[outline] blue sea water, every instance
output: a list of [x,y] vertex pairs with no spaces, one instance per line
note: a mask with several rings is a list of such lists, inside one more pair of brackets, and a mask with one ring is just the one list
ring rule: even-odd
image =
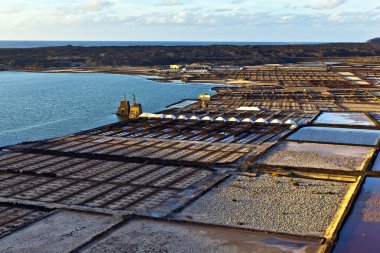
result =
[[120,100],[125,93],[130,101],[134,93],[137,97],[137,101],[141,103],[145,112],[155,112],[163,110],[168,105],[187,98],[196,98],[201,93],[205,92],[213,94],[211,89],[214,85],[204,84],[162,83],[149,80],[138,76],[96,73],[36,73],[14,72],[0,72],[0,147],[26,141],[31,141],[55,137],[117,122],[118,118],[114,113],[117,109]]
[[91,46],[196,46],[219,45],[275,45],[298,44],[320,44],[323,42],[244,42],[222,41],[24,41],[0,40],[0,48],[27,48],[46,47],[65,46],[69,45],[76,46],[90,47]]

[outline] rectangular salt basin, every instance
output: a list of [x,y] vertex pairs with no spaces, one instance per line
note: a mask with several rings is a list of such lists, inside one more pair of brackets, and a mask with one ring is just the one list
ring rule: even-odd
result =
[[263,175],[256,177],[249,177],[239,176],[228,180],[221,185],[212,189],[212,190],[183,210],[176,218],[183,219],[210,224],[216,224],[234,227],[254,229],[264,231],[269,231],[299,235],[324,236],[330,224],[334,221],[336,213],[341,206],[344,198],[348,190],[352,184],[348,183],[327,181],[323,180],[282,177],[275,177],[267,175]]
[[4,253],[23,252],[33,253],[44,252],[70,252],[85,242],[106,229],[121,221],[120,219],[109,216],[86,213],[82,212],[68,211],[61,211],[33,223],[26,227],[16,231],[5,237],[0,239],[0,252]]
[[330,143],[343,144],[366,145],[370,145],[375,146],[380,136],[380,130],[357,129],[347,128],[320,127],[310,126],[312,127],[303,127],[287,138],[289,140],[304,141],[315,142]]
[[373,112],[369,114],[378,122],[379,124],[380,122],[380,113],[377,113]]
[[139,219],[130,221],[118,229],[113,231],[105,237],[93,243],[79,252],[96,253],[133,252],[162,252],[175,253],[179,252],[198,253],[236,253],[261,252],[282,253],[303,252],[307,253],[320,252],[320,247],[316,241],[311,241],[300,239],[287,239],[273,236],[253,234],[253,233],[222,228],[201,226],[197,225],[163,221],[143,219]]
[[380,112],[380,105],[377,103],[370,104],[368,103],[350,103],[346,102],[348,103],[339,103],[339,105],[349,110],[356,111],[362,111],[364,112],[369,111],[376,112]]
[[353,171],[362,170],[373,149],[371,147],[338,145],[328,144],[308,143],[284,142],[279,144],[265,153],[254,162],[261,164],[283,166],[296,167],[315,168],[337,170]]
[[356,113],[342,112],[344,113],[338,112],[339,113],[333,112],[323,112],[314,122],[314,124],[326,124],[347,125],[368,126],[375,126],[375,124],[363,113]]
[[335,248],[334,253],[340,253],[375,252],[380,252],[380,242],[379,238],[380,230],[380,178],[375,178],[367,177],[365,180],[358,198],[354,204],[353,208],[339,235],[339,239]]
[[375,161],[371,169],[372,171],[376,171],[379,172],[380,170],[380,154],[377,155],[379,156],[377,156]]

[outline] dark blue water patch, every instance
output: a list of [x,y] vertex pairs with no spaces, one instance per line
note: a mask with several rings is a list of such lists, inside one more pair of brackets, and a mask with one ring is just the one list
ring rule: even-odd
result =
[[380,178],[375,178],[367,177],[362,188],[359,196],[354,205],[353,209],[350,214],[339,235],[339,239],[334,251],[336,253],[356,253],[360,252],[371,253],[375,253],[380,252]]
[[156,112],[164,110],[166,106],[182,99],[197,98],[200,93],[205,93],[215,94],[211,89],[214,85],[206,84],[199,84],[195,85],[180,83],[159,83],[136,76],[112,74],[92,73],[33,73],[11,72],[0,72],[0,146],[8,145],[26,141],[31,141],[55,137],[117,122],[118,118],[115,114],[120,99],[126,94],[128,99],[132,101],[132,95],[136,94],[138,102],[142,104],[143,112]]
[[0,48],[28,48],[45,47],[68,46],[66,45],[87,47],[94,46],[197,46],[220,45],[283,45],[296,44],[300,45],[313,44],[321,44],[324,42],[245,42],[223,41],[20,41],[4,40],[0,42]]
[[373,165],[371,169],[373,171],[380,171],[380,154],[378,154]]

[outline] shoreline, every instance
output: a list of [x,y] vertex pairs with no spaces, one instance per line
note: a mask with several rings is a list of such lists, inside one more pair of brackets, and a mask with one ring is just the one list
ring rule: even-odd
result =
[[174,77],[168,77],[164,75],[161,75],[155,71],[155,68],[147,67],[126,67],[121,69],[111,68],[82,68],[74,69],[76,68],[64,69],[58,69],[36,70],[0,70],[0,72],[16,72],[39,73],[74,73],[72,74],[81,73],[98,73],[111,74],[130,75],[139,76],[148,80],[163,83],[171,83],[174,81],[181,81],[182,83],[199,84],[211,84],[218,85],[235,86],[256,85],[260,85],[259,82],[243,80],[244,79],[227,79],[229,80],[201,79],[189,80],[185,82],[180,78]]
[[[111,74],[130,75],[139,76],[148,80],[164,83],[170,83],[173,81],[183,81],[179,78],[167,77],[155,72],[155,68],[145,67],[127,67],[122,69],[108,68],[85,68],[87,69],[80,68],[76,69],[72,68],[68,69],[60,69],[38,70],[17,70],[19,69],[11,70],[1,70],[0,72],[16,72],[39,73],[51,73],[55,74],[64,73],[74,73],[72,74],[81,73],[98,73]],[[182,83],[204,84],[229,85],[243,84],[248,81],[241,80],[241,82],[236,82],[236,80],[230,81],[231,82],[220,80],[208,80],[191,80]]]

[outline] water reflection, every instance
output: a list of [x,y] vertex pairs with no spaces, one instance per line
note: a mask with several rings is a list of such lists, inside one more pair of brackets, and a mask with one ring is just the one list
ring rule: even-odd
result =
[[343,227],[343,228],[339,235],[339,239],[334,252],[337,253],[356,253],[360,252],[371,253],[375,253],[380,252],[380,182],[380,178],[374,178],[368,177],[365,181],[363,187],[359,196],[355,203],[352,211]]

